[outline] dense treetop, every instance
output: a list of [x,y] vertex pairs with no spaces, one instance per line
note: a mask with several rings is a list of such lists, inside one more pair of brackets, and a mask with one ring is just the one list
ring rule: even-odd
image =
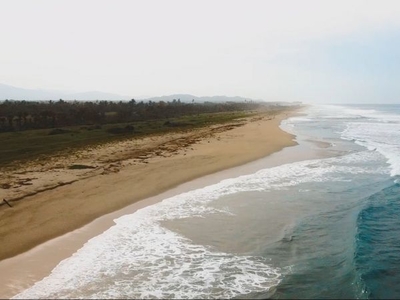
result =
[[146,102],[142,101],[138,102],[133,99],[129,101],[65,101],[61,99],[57,101],[20,101],[6,100],[0,102],[0,132],[19,131],[33,129],[40,129],[81,125],[122,123],[125,122],[146,121],[154,119],[166,119],[178,117],[185,115],[205,113],[237,111],[254,110],[265,104],[251,101],[217,103],[211,102],[197,103],[193,100],[192,102],[188,103],[181,102],[179,98],[169,102],[161,101],[157,102],[149,101]]

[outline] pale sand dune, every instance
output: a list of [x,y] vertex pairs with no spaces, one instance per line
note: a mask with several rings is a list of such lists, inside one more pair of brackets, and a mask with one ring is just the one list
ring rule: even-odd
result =
[[[18,172],[6,173],[2,178],[10,184],[17,185],[14,189],[0,190],[2,198],[13,199],[48,188],[47,190],[11,203],[15,207],[9,208],[4,205],[0,206],[0,234],[3,247],[0,248],[0,259],[10,257],[23,252],[39,244],[85,225],[100,216],[117,210],[137,201],[160,193],[189,180],[252,161],[270,154],[287,146],[294,145],[293,136],[280,130],[279,125],[282,119],[287,118],[287,112],[272,118],[264,113],[229,125],[218,125],[185,133],[149,137],[144,139],[120,142],[73,154],[63,158],[51,158],[40,165],[35,164],[25,167]],[[93,165],[94,169],[72,170],[64,168],[73,164]],[[18,181],[33,183],[30,185],[22,184],[18,185]]]

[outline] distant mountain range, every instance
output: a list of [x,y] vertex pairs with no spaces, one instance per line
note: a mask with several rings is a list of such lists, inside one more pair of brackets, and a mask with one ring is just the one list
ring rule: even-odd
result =
[[[30,89],[25,89],[3,84],[0,83],[0,101],[8,99],[9,100],[57,100],[61,99],[66,100],[77,100],[81,101],[86,100],[129,100],[136,97],[121,96],[117,94],[94,91],[75,93],[71,93],[54,90]],[[201,103],[206,102],[227,102],[231,101],[235,102],[254,101],[264,101],[260,99],[253,99],[236,96],[232,97],[226,96],[208,96],[200,97],[188,94],[174,94],[172,95],[168,95],[156,97],[150,97],[143,99],[136,98],[137,101],[151,101],[158,102],[160,101],[171,102],[175,99],[176,101]],[[268,102],[272,104],[279,102]]]
[[31,89],[25,89],[3,84],[0,83],[0,100],[56,100],[60,99],[67,100],[128,100],[132,97],[122,96],[117,94],[100,92],[98,91],[93,91],[77,93],[70,93],[61,91],[53,90]]

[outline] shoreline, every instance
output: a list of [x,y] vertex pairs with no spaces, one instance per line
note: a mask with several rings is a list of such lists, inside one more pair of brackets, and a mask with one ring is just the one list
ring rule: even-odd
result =
[[[10,297],[27,288],[50,273],[53,268],[62,260],[68,257],[81,247],[85,242],[101,233],[113,225],[113,220],[123,215],[132,213],[140,208],[151,205],[171,196],[208,185],[220,180],[253,172],[266,167],[270,167],[284,163],[301,160],[303,156],[307,158],[315,157],[316,153],[309,153],[307,149],[300,154],[298,149],[287,155],[281,153],[288,149],[292,149],[300,147],[289,147],[298,144],[293,141],[294,136],[280,129],[281,121],[289,117],[286,113],[272,120],[264,120],[269,128],[272,124],[276,132],[285,137],[284,142],[269,149],[267,154],[257,152],[256,158],[252,157],[239,164],[233,165],[211,172],[190,178],[167,188],[154,196],[141,198],[144,200],[132,201],[131,204],[113,212],[104,214],[84,226],[77,229],[71,230],[64,234],[39,245],[28,251],[13,257],[0,261],[0,273],[5,274],[2,270],[8,270],[8,276],[0,276],[5,288],[0,292],[0,297]],[[247,131],[245,127],[255,123],[250,122],[241,127],[235,128],[230,131],[221,133],[215,137],[214,143],[228,137],[226,135],[238,133],[238,129]],[[239,139],[234,137],[233,141]],[[196,149],[193,153],[200,150]]]

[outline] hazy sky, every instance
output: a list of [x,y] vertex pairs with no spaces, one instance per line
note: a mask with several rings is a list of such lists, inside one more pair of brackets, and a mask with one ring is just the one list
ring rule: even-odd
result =
[[400,103],[400,1],[337,0],[333,1],[318,0],[268,1],[203,0],[199,1],[147,0],[136,1],[64,0],[0,0],[0,83],[29,88],[57,89],[75,91],[97,90],[135,97],[154,96],[177,93],[190,93],[198,96],[215,95],[241,96],[269,100],[279,100],[335,103],[342,102],[363,102]]

